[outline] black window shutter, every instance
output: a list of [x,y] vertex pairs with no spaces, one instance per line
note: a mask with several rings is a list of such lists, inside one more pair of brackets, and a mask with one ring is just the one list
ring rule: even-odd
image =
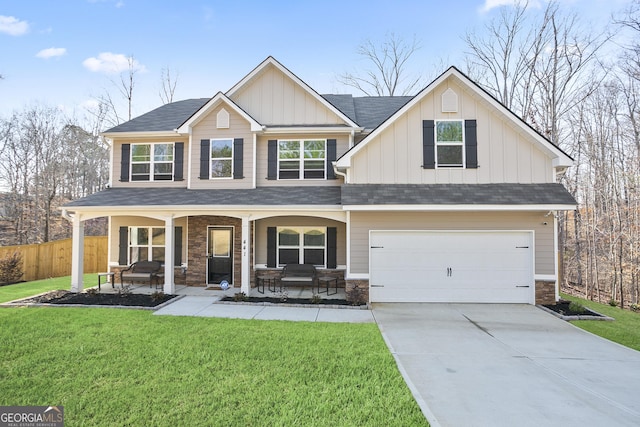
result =
[[337,268],[337,227],[327,227],[327,268],[333,269]]
[[200,143],[200,176],[199,174],[200,179],[209,179],[210,174],[209,170],[210,158],[210,140],[206,139],[202,139]]
[[332,162],[336,161],[337,157],[336,139],[327,139],[326,156],[326,179],[336,179],[333,167]]
[[183,181],[183,174],[184,152],[184,142],[174,142],[174,181]]
[[477,124],[476,120],[465,120],[465,146],[466,168],[478,168],[477,151]]
[[268,140],[268,174],[267,179],[272,180],[277,180],[278,158],[278,149],[277,140]]
[[277,249],[276,245],[277,231],[276,227],[267,227],[267,268],[276,268],[276,253]]
[[130,157],[130,144],[122,144],[121,149],[121,172],[120,181],[125,182],[129,181]]
[[182,227],[176,226],[174,230],[174,266],[180,266],[182,263]]
[[435,128],[434,120],[423,120],[423,168],[428,169],[435,169],[435,143],[434,126]]
[[123,226],[119,228],[119,259],[118,261],[119,265],[127,265],[128,261],[128,227]]
[[243,173],[243,138],[236,138],[233,142],[234,146],[233,147],[233,179],[240,179],[244,178]]

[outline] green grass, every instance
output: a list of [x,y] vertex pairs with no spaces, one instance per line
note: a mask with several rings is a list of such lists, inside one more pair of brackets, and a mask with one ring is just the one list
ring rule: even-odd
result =
[[615,318],[614,322],[606,321],[587,320],[583,321],[572,321],[573,324],[583,329],[595,334],[636,350],[640,351],[640,314],[603,304],[564,294],[561,294],[562,298],[582,303],[586,307],[595,310],[596,312]]
[[[69,290],[71,281],[70,276],[66,276],[64,277],[52,278],[4,286],[0,287],[0,303],[11,301],[17,299],[23,298],[52,290]],[[85,287],[88,287],[97,285],[96,273],[84,274],[84,281]]]
[[[66,425],[94,425],[285,426],[296,425],[335,426],[428,425],[401,376],[375,324],[342,324],[157,316],[145,311],[99,308],[1,308],[0,317],[0,405],[64,405]],[[16,292],[0,288],[0,299],[14,299]],[[40,284],[26,287],[37,293],[51,288]]]

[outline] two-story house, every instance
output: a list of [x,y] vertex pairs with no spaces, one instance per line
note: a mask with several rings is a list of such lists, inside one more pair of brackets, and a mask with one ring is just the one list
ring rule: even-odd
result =
[[368,301],[550,302],[558,297],[557,211],[575,209],[576,201],[555,179],[573,160],[452,66],[414,97],[354,97],[350,95],[320,95],[271,56],[224,94],[170,103],[103,133],[112,143],[110,188],[64,206],[73,223],[72,291],[82,290],[83,221],[100,216],[109,216],[109,269],[116,272],[138,260],[164,261],[164,291],[171,294],[178,273],[191,286],[215,285],[225,280],[249,294],[257,271],[275,271],[289,263],[310,263],[327,274],[339,276],[348,294],[353,288],[364,289]]

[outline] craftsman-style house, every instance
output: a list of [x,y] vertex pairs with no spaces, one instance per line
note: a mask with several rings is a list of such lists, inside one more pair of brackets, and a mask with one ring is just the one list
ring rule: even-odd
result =
[[217,285],[223,280],[249,294],[257,272],[274,273],[288,263],[313,264],[326,275],[337,276],[348,292],[357,286],[369,301],[498,302],[540,303],[554,301],[558,295],[557,211],[575,209],[576,202],[556,178],[573,160],[452,66],[414,97],[354,97],[350,95],[321,95],[270,56],[229,90],[211,97],[170,103],[104,132],[112,143],[110,188],[64,206],[73,223],[73,257],[72,290],[82,290],[83,221],[100,216],[109,217],[109,270],[118,271],[139,260],[158,260],[164,262],[164,292],[172,293],[177,279],[193,286]]

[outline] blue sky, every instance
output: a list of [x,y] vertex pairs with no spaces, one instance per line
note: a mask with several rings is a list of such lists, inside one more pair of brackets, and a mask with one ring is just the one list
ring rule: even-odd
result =
[[[513,0],[473,0],[433,1],[389,0],[257,1],[229,0],[220,1],[104,0],[0,0],[0,72],[5,78],[0,81],[0,118],[34,103],[60,107],[80,117],[91,100],[109,90],[117,99],[116,89],[109,80],[118,80],[124,57],[133,55],[139,68],[134,95],[134,117],[162,104],[159,95],[161,69],[167,67],[179,73],[175,99],[212,96],[219,91],[226,91],[270,54],[320,93],[341,93],[354,92],[336,82],[336,74],[356,70],[363,62],[356,53],[357,46],[365,40],[380,41],[390,32],[406,39],[417,38],[423,45],[411,63],[412,72],[431,75],[443,71],[442,64],[462,66],[464,46],[462,38],[467,30],[479,28],[497,14],[497,4],[508,4]],[[563,7],[577,11],[585,22],[595,26],[605,23],[611,14],[624,8],[629,0],[562,0]],[[531,0],[532,7],[536,7],[546,0]]]

